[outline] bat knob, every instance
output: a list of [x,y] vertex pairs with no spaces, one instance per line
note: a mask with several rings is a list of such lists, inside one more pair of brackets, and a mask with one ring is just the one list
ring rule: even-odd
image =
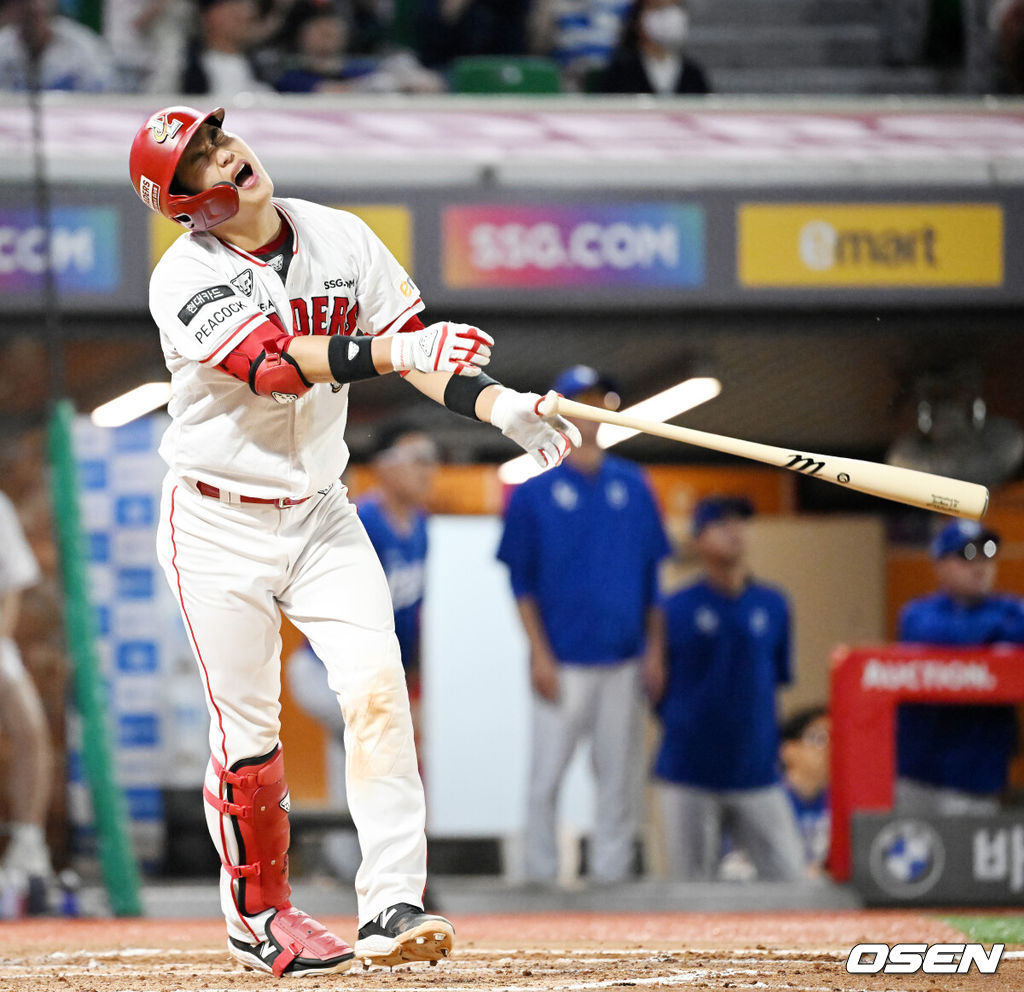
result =
[[546,417],[557,415],[559,411],[558,403],[560,398],[560,394],[551,389],[545,396],[541,398],[536,407],[539,416]]

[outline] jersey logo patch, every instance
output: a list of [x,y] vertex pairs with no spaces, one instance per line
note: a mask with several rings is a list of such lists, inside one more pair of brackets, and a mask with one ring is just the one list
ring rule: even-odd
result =
[[606,488],[606,497],[609,505],[613,508],[618,510],[626,507],[629,500],[628,490],[625,484],[619,480],[613,480]]
[[236,295],[233,289],[226,285],[218,285],[203,290],[195,294],[178,313],[178,318],[186,327],[196,315],[205,305]]
[[700,606],[696,612],[694,617],[695,625],[700,632],[706,634],[712,634],[718,629],[719,623],[719,619],[716,613],[705,606]]
[[282,255],[277,255],[268,260],[268,265],[278,272],[282,270],[284,259]]
[[552,488],[551,493],[553,499],[557,506],[564,510],[569,511],[575,510],[578,504],[578,494],[574,487],[564,480],[561,479],[556,481]]
[[250,268],[230,279],[231,284],[237,288],[243,295],[248,296],[252,295],[254,277],[253,276],[253,270]]

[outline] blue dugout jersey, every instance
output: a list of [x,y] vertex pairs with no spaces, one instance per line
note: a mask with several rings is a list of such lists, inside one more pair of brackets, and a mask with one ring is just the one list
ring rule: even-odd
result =
[[396,633],[400,644],[403,665],[408,672],[419,668],[420,615],[424,591],[425,563],[427,552],[427,519],[425,513],[417,513],[409,533],[397,531],[378,499],[371,495],[358,504],[358,515],[383,566],[389,585],[394,611]]
[[778,762],[779,738],[775,696],[777,686],[789,681],[791,672],[789,605],[784,595],[774,588],[751,581],[736,597],[721,593],[703,578],[664,599],[668,664],[668,679],[665,693],[657,708],[664,732],[653,770],[657,776],[670,782],[716,791],[761,788],[780,781]]
[[652,493],[640,468],[627,461],[607,455],[597,473],[589,476],[566,462],[520,485],[511,496],[497,557],[508,566],[515,597],[532,596],[536,602],[552,649],[560,662],[590,664],[613,663],[640,656],[645,647],[647,611],[658,601],[657,564],[670,550]]
[[[989,794],[1001,791],[1006,786],[1008,766],[1016,748],[1018,731],[1015,707],[1007,705],[958,705],[904,704],[899,707],[897,727],[897,764],[899,775],[932,785],[977,794]],[[1009,595],[993,595],[974,605],[963,605],[942,592],[910,601],[900,613],[900,641],[913,643],[962,646],[1004,643],[1024,644],[1024,600]]]

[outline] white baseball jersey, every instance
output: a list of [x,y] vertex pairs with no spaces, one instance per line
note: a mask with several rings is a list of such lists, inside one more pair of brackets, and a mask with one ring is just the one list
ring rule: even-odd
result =
[[162,441],[159,452],[175,475],[189,483],[204,482],[231,493],[261,498],[306,497],[336,481],[347,465],[348,451],[343,439],[349,387],[320,382],[292,403],[254,394],[248,385],[216,367],[264,319],[275,317],[290,334],[383,334],[399,329],[424,307],[416,285],[375,234],[354,214],[297,199],[274,200],[294,231],[293,253],[284,281],[272,266],[209,233],[186,233],[173,244],[154,269],[150,285],[150,310],[160,330],[163,350],[172,381],[171,424]]
[[26,539],[13,504],[5,494],[0,493],[0,594],[27,588],[40,582],[41,574],[38,563]]

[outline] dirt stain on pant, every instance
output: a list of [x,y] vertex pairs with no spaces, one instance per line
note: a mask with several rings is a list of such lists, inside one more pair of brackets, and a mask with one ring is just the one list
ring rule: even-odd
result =
[[416,769],[416,757],[407,691],[404,682],[399,685],[384,687],[371,691],[345,714],[346,726],[345,745],[349,758],[349,772],[361,778],[371,778],[405,774]]

